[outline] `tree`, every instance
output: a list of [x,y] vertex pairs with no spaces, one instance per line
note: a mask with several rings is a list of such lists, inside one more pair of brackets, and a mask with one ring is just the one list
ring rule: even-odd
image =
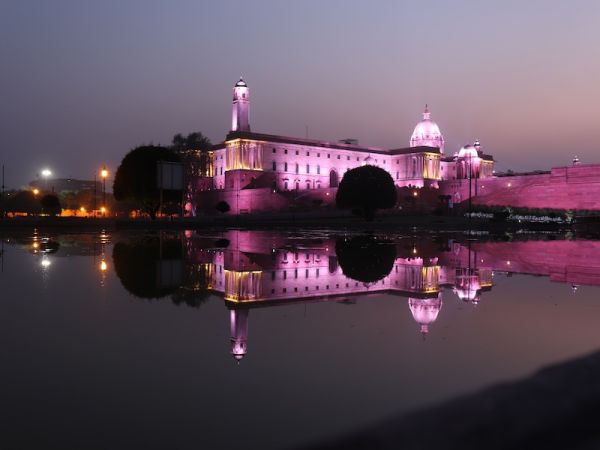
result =
[[[147,145],[132,149],[124,158],[116,173],[113,185],[114,198],[118,201],[134,201],[141,209],[149,214],[154,220],[160,204],[160,191],[157,184],[157,165],[158,161],[173,162],[179,162],[179,158],[171,149],[159,146]],[[163,191],[163,201],[180,201],[180,191]]]
[[22,191],[18,191],[14,193],[6,198],[6,211],[14,213],[25,213],[28,215],[35,214],[39,214],[41,210],[41,206],[39,201],[31,190],[24,190]]
[[124,288],[134,296],[146,299],[156,299],[172,294],[179,288],[178,284],[161,285],[158,268],[161,260],[180,260],[184,257],[180,239],[162,240],[157,236],[147,236],[117,242],[113,248],[113,261],[116,274]]
[[208,152],[212,146],[211,141],[200,132],[193,132],[185,136],[179,133],[173,136],[171,148],[179,157],[184,164],[186,172],[186,179],[190,179],[193,176],[208,176]]
[[216,204],[215,209],[220,212],[224,214],[230,211],[230,205],[225,201],[221,200]]
[[371,236],[360,236],[348,240],[340,237],[336,242],[336,253],[338,261],[344,275],[352,279],[366,283],[372,283],[380,280],[389,274],[393,267],[396,257],[396,250],[395,246],[392,242],[375,238]]
[[347,172],[340,183],[336,196],[336,204],[338,208],[345,209],[351,209],[357,215],[363,217],[368,221],[373,220],[376,210],[381,209],[392,208],[396,203],[396,189],[392,178],[387,171],[378,167],[370,165],[364,166],[352,169]]
[[47,194],[42,197],[40,201],[42,208],[42,212],[49,215],[54,216],[59,215],[62,209],[60,202],[57,196],[53,194]]

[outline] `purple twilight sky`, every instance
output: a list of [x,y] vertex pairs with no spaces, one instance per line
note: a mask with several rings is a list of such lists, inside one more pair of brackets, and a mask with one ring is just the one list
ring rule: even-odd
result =
[[368,146],[405,147],[426,102],[445,136],[447,154],[479,137],[486,152],[495,155],[498,169],[526,170],[568,164],[576,154],[585,162],[600,162],[600,61],[597,48],[600,38],[600,1],[509,0],[489,2],[463,0],[415,2],[383,1],[163,1],[5,0],[0,3],[0,87],[1,163],[5,163],[8,187],[22,186],[47,166],[59,177],[92,178],[95,170],[106,163],[113,171],[129,148],[146,142],[167,144],[176,132],[202,131],[215,143],[223,139],[230,126],[231,89],[241,73],[251,87],[251,125],[254,131],[304,137],[307,125],[310,137],[331,140],[352,136]]

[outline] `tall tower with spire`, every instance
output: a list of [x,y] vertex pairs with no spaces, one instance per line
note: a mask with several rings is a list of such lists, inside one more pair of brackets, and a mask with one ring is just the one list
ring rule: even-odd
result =
[[249,91],[247,83],[240,77],[240,79],[235,85],[233,91],[232,120],[232,126],[231,131],[250,131],[249,116]]

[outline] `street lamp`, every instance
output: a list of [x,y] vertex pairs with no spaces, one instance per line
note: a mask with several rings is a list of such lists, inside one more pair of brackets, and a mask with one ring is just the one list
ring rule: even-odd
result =
[[105,165],[101,170],[100,174],[103,181],[103,205],[102,212],[105,217],[106,196],[106,179],[108,176],[108,171]]
[[50,170],[46,168],[41,171],[41,174],[42,176],[45,180],[46,188],[46,192],[48,189],[48,178],[53,175],[52,174],[51,170]]

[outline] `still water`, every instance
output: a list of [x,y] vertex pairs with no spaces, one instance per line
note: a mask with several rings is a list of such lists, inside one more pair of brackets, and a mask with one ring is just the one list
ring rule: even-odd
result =
[[0,280],[0,448],[160,448],[177,449],[288,448],[362,428],[394,414],[414,410],[497,383],[522,378],[542,367],[597,350],[600,340],[600,242],[552,236],[467,239],[463,236],[347,235],[326,231],[284,233],[248,231],[59,234],[33,231],[3,235]]

